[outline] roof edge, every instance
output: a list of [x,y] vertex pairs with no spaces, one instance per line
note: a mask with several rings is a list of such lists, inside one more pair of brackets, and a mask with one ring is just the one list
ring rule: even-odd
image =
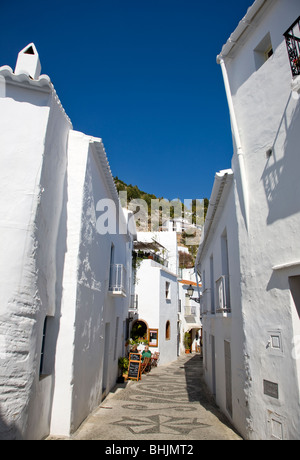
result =
[[253,21],[256,16],[259,12],[267,3],[270,4],[274,0],[255,0],[253,4],[248,9],[246,14],[240,22],[225,44],[224,44],[220,53],[217,57],[217,63],[220,64],[221,60],[227,57],[235,46],[236,46],[240,38],[246,31],[249,28],[253,25]]
[[19,74],[14,73],[14,72],[10,66],[5,65],[0,67],[0,77],[3,77],[6,83],[8,84],[17,86],[21,88],[34,90],[49,94],[51,94],[56,103],[59,107],[62,113],[72,128],[72,123],[65,110],[58,96],[49,76],[44,74],[40,75],[38,79],[34,79],[27,73],[23,72]]
[[200,263],[200,261],[209,238],[213,227],[216,223],[216,216],[218,209],[220,209],[219,205],[227,198],[227,194],[224,190],[226,186],[228,186],[232,183],[234,175],[232,169],[227,169],[216,173],[213,187],[210,199],[203,231],[195,263],[196,268]]

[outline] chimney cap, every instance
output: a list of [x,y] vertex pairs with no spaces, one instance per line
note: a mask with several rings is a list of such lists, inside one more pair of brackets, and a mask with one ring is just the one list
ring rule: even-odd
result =
[[20,74],[24,73],[30,76],[34,80],[38,79],[41,73],[41,66],[38,53],[34,43],[30,43],[19,52],[15,69],[15,74]]

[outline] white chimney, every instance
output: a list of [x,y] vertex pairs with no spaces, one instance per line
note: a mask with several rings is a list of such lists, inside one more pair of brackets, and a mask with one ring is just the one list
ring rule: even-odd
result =
[[34,44],[31,43],[24,48],[24,49],[19,52],[17,61],[15,69],[15,74],[20,74],[24,73],[29,75],[31,78],[35,80],[39,78],[41,71],[41,66],[38,53]]

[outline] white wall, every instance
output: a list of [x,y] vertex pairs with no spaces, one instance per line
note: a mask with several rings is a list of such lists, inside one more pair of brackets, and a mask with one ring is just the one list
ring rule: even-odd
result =
[[[160,340],[159,344],[160,358],[160,364],[162,365],[167,364],[177,359],[177,321],[178,301],[177,278],[172,274],[162,269],[160,279],[160,315],[159,320]],[[166,338],[166,326],[168,321],[170,321],[170,338]],[[170,283],[170,294],[169,299],[166,299],[166,283]]]
[[[50,434],[67,435],[74,430],[114,386],[118,375],[118,358],[124,355],[124,335],[130,295],[132,236],[119,230],[119,223],[126,220],[121,209],[104,148],[101,140],[71,130],[72,126],[48,77],[35,75],[36,81],[21,73],[16,76],[8,66],[0,67],[0,122],[2,128],[0,132],[1,155],[0,162],[0,209],[1,213],[0,234],[2,249],[0,269],[0,387],[0,439],[41,439]],[[103,198],[109,198],[116,208],[116,233],[99,234],[97,224],[97,203]],[[122,264],[127,269],[126,296],[117,296],[109,292],[109,281],[112,243],[115,248],[114,263]],[[40,373],[42,343],[44,343],[43,365]],[[47,317],[46,334],[43,328]]]
[[[231,291],[242,298],[241,311],[238,318],[236,318],[233,303],[232,319],[237,319],[237,324],[231,326],[232,354],[243,348],[244,360],[232,356],[233,371],[234,409],[234,423],[247,439],[270,439],[277,436],[286,439],[297,439],[300,424],[299,415],[299,365],[293,356],[293,339],[299,328],[299,318],[292,300],[288,280],[290,275],[300,274],[300,250],[297,232],[300,222],[299,187],[299,98],[291,93],[292,76],[283,34],[299,15],[299,1],[271,1],[263,16],[258,15],[258,22],[254,23],[235,48],[230,58],[225,60],[228,72],[246,168],[246,185],[249,195],[250,224],[247,232],[245,224],[245,217],[241,203],[241,191],[238,158],[234,155],[232,165],[235,175],[236,205],[239,253],[240,275],[238,270],[231,274],[231,281],[237,285]],[[255,67],[255,49],[268,32],[271,37],[274,55],[259,68]],[[263,381],[269,381],[278,385],[279,397],[275,398],[264,393]],[[280,349],[276,350],[269,346],[270,336],[275,333],[280,337]],[[222,332],[215,330],[215,337],[227,336],[227,326],[223,323]],[[217,391],[217,401],[224,408],[223,396]],[[271,147],[274,151],[270,158],[266,158],[266,153]],[[228,242],[232,241],[231,232],[227,228]],[[240,394],[245,382],[245,398]],[[245,341],[241,333],[242,326],[245,334]],[[219,267],[219,261],[215,260],[215,267]],[[232,248],[228,249],[232,259]],[[215,347],[221,350],[221,343]],[[235,412],[241,415],[236,419]],[[217,374],[217,386],[220,381]]]
[[[232,183],[225,202],[220,206],[220,212],[209,242],[201,258],[202,291],[204,296],[206,289],[213,287],[215,300],[213,305],[217,306],[217,296],[216,281],[223,275],[222,260],[221,238],[225,230],[227,234],[229,260],[230,298],[231,313],[211,313],[209,302],[208,313],[202,315],[203,334],[203,344],[206,345],[206,350],[203,354],[205,375],[206,381],[212,393],[215,393],[217,403],[224,413],[238,429],[246,425],[248,401],[245,399],[244,388],[247,370],[243,347],[244,340],[243,335],[243,319],[241,309],[240,262],[238,226],[236,215],[236,197],[234,183]],[[226,407],[226,396],[224,354],[224,340],[230,342],[232,357],[232,370],[233,410],[231,416]],[[213,352],[211,335],[215,341],[215,382],[213,382]],[[213,257],[213,274],[211,279],[211,257]],[[204,334],[206,334],[206,344],[204,340]]]
[[[56,296],[56,288],[61,282],[58,269],[58,261],[60,257],[56,252],[56,243],[62,206],[55,201],[64,188],[67,136],[71,124],[61,109],[59,102],[49,86],[31,88],[30,79],[26,92],[18,86],[7,84],[0,100],[1,143],[0,188],[1,192],[0,203],[1,215],[0,236],[2,243],[2,252],[0,268],[1,290],[0,332],[1,338],[1,387],[10,382],[6,392],[0,394],[1,438],[38,438],[47,434],[52,386],[52,379],[39,380],[40,354],[44,319],[46,314],[52,314],[58,300]],[[43,168],[47,163],[47,171]]]
[[[123,323],[127,316],[130,292],[126,292],[128,297],[116,298],[108,292],[110,267],[111,243],[115,246],[115,263],[120,263],[126,266],[131,254],[127,235],[100,235],[97,230],[97,215],[96,208],[98,200],[108,197],[110,193],[99,162],[97,150],[93,146],[95,140],[81,133],[71,131],[69,139],[68,164],[68,231],[67,250],[64,272],[64,291],[56,360],[56,376],[51,428],[51,434],[67,435],[74,431],[87,416],[101,401],[103,386],[107,392],[114,386],[118,372],[118,358],[123,355],[124,344]],[[110,337],[105,337],[105,331],[110,330]]]
[[178,271],[178,260],[177,241],[177,237],[176,232],[167,231],[165,232],[138,232],[138,241],[148,242],[152,242],[153,239],[163,246],[167,249],[168,265],[168,269],[176,275],[177,275]]
[[[146,322],[149,328],[159,329],[158,334],[158,347],[151,347],[151,352],[160,351],[160,365],[167,364],[177,359],[177,312],[178,304],[177,281],[177,277],[166,269],[161,265],[149,259],[150,260],[143,260],[140,265],[137,272],[137,283],[135,287],[135,292],[138,296],[138,319]],[[170,340],[166,340],[166,322],[170,320],[171,332]],[[170,282],[170,299],[166,299],[165,288],[166,290],[166,282]]]
[[[193,341],[192,346],[192,350],[195,351],[196,349],[196,335],[197,329],[200,336],[201,334],[200,328],[202,326],[200,318],[200,303],[195,302],[194,300],[186,296],[189,285],[188,281],[195,283],[197,282],[195,272],[195,268],[189,269],[179,269],[180,277],[185,282],[178,281],[178,292],[179,298],[181,302],[181,312],[179,312],[180,326],[180,335],[179,352],[180,354],[185,353],[184,338],[184,333],[194,328],[192,335]],[[186,307],[194,309],[196,313],[194,317],[195,322],[193,323],[186,321],[185,316],[186,313],[185,308]],[[201,294],[201,286],[199,286],[199,290],[198,292],[198,286],[193,284],[194,293],[193,298],[199,298],[199,291]]]

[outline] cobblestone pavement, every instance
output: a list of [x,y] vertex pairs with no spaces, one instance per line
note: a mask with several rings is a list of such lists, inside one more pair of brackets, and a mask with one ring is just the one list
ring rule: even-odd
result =
[[201,357],[197,354],[183,356],[170,365],[157,367],[147,375],[143,375],[139,382],[131,381],[123,388],[118,388],[105,399],[101,404],[86,420],[70,439],[75,440],[160,440],[237,440],[241,439],[239,435],[235,433],[219,410],[207,391],[202,379],[203,370]]

